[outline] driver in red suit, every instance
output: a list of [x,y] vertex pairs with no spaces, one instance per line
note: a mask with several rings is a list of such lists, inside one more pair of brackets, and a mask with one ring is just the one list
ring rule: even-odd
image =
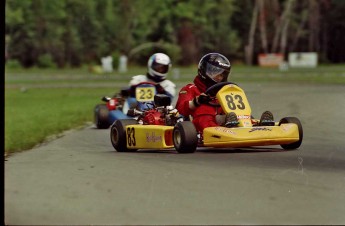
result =
[[176,104],[176,108],[181,115],[188,119],[190,115],[197,130],[197,131],[202,132],[204,128],[217,126],[221,125],[229,127],[237,126],[238,122],[236,114],[232,112],[225,117],[221,123],[215,117],[224,113],[220,106],[219,107],[208,105],[211,99],[205,92],[211,86],[221,82],[226,82],[231,71],[231,65],[228,59],[224,56],[218,53],[209,53],[202,57],[198,65],[198,74],[194,79],[193,83],[188,84],[181,89],[179,93],[178,99]]

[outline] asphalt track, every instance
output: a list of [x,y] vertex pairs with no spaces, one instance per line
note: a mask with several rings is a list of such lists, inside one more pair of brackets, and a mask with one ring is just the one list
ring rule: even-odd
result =
[[301,120],[304,130],[304,140],[299,150],[286,151],[277,146],[236,149],[200,149],[194,154],[178,154],[173,150],[147,150],[134,153],[119,153],[113,150],[109,137],[109,129],[99,130],[92,125],[82,129],[67,132],[60,138],[38,147],[9,157],[5,163],[5,223],[9,225],[165,225],[192,225],[285,224],[332,225],[345,223],[345,107],[345,86],[336,86],[292,85],[264,83],[262,84],[241,84],[250,102],[254,116],[259,117],[262,111],[269,110],[273,112],[276,120],[286,116],[295,116]]

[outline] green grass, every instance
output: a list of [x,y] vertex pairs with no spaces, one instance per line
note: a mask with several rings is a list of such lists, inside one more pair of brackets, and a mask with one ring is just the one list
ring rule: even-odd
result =
[[[29,149],[40,143],[45,141],[49,136],[55,135],[72,128],[83,126],[93,121],[93,109],[95,105],[101,102],[100,98],[105,95],[111,95],[120,90],[120,87],[126,86],[132,75],[141,74],[145,74],[146,68],[133,67],[127,73],[121,74],[115,72],[108,74],[94,74],[87,70],[87,68],[58,70],[56,69],[5,69],[5,154],[8,155],[15,152]],[[345,85],[345,65],[329,66],[320,66],[314,69],[291,69],[287,71],[281,71],[275,68],[270,68],[248,67],[235,65],[229,80],[239,84],[242,82],[281,82],[315,84],[324,84]],[[178,68],[178,78],[176,69],[171,71],[169,78],[178,84],[181,85],[191,82],[196,74],[196,67]]]
[[61,88],[45,89],[35,88],[24,91],[19,89],[6,89],[5,96],[5,153],[8,154],[18,151],[29,149],[37,144],[42,142],[48,137],[54,134],[58,134],[71,128],[85,125],[85,123],[93,120],[93,109],[96,104],[101,102],[100,98],[104,95],[112,95],[114,89],[108,88]]

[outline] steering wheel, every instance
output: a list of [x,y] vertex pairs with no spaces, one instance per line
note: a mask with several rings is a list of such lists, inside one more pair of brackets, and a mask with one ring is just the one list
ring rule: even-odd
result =
[[226,85],[231,84],[238,85],[232,82],[221,82],[216,84],[215,84],[208,88],[205,92],[205,94],[211,97],[211,100],[206,104],[213,106],[218,107],[221,105],[218,103],[211,102],[215,99],[215,97],[219,90],[225,86]]
[[217,83],[208,88],[205,92],[205,94],[209,95],[211,97],[215,97],[218,92],[222,87],[226,85],[231,84],[238,85],[232,82],[219,82],[221,83]]

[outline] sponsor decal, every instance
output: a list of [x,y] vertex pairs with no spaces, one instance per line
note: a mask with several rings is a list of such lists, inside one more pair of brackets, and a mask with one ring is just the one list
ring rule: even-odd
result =
[[218,135],[212,135],[211,137],[217,138],[220,139],[222,137]]
[[184,90],[182,91],[180,91],[179,94],[186,94],[188,92]]
[[153,132],[150,134],[151,133],[146,133],[146,142],[160,142],[162,141],[162,137],[161,135],[157,135],[156,137],[155,132]]
[[225,127],[215,127],[215,130],[218,131],[226,133],[235,134],[233,135],[237,134],[233,131]]
[[290,124],[282,124],[282,130],[286,131],[285,132],[290,130],[292,127],[292,125]]
[[223,63],[218,61],[218,64],[225,67],[230,67],[230,65]]
[[248,115],[238,115],[237,118],[240,119],[250,119],[250,116]]
[[259,131],[272,131],[272,129],[264,127],[255,128],[255,127],[248,132],[251,133],[249,132]]
[[244,126],[249,127],[250,125],[251,124],[247,121],[245,121],[244,124]]

